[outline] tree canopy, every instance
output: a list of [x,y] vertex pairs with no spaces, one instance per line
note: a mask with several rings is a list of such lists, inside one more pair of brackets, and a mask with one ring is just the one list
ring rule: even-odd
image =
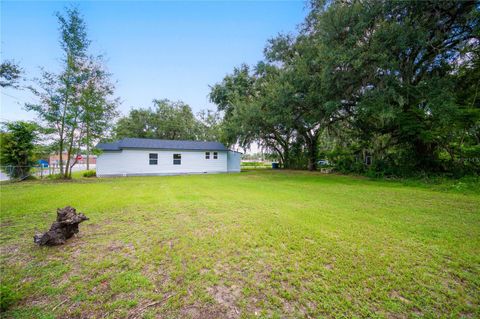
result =
[[9,87],[18,88],[18,82],[21,77],[22,71],[22,69],[15,62],[11,61],[5,61],[0,64],[0,87],[4,88]]
[[230,143],[248,144],[254,141],[279,155],[284,167],[301,166],[314,170],[320,156],[328,156],[339,165],[350,171],[381,170],[395,173],[410,171],[443,171],[478,169],[479,102],[478,98],[479,74],[479,11],[474,1],[394,1],[311,1],[310,12],[296,35],[281,35],[268,41],[265,51],[265,59],[259,62],[252,72],[246,64],[236,68],[220,82],[212,87],[210,98],[225,115],[223,125]]
[[[76,156],[83,146],[87,146],[87,152],[94,141],[99,139],[109,128],[113,119],[116,115],[117,99],[113,98],[114,87],[100,57],[95,58],[87,54],[90,42],[87,36],[85,23],[79,11],[75,9],[67,9],[65,14],[57,14],[60,27],[60,45],[63,51],[62,62],[62,71],[58,74],[45,71],[35,85],[29,88],[41,100],[38,104],[27,103],[25,108],[36,112],[42,123],[54,138],[60,160],[60,172],[66,178],[71,177],[71,170],[76,162]],[[66,151],[66,160],[62,155]]]
[[217,140],[219,135],[218,128],[218,123],[219,119],[217,113],[204,111],[200,112],[198,120],[193,113],[189,105],[179,101],[175,102],[165,99],[160,100],[153,100],[153,107],[147,108],[132,109],[127,116],[120,118],[116,124],[114,131],[114,136],[119,139],[127,137],[146,138],[168,139],[175,140]]

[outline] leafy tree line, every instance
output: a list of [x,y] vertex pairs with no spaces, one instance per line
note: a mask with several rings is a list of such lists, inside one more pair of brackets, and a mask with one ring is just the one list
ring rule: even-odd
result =
[[296,35],[281,35],[269,41],[264,52],[265,58],[253,67],[242,65],[212,87],[210,98],[224,114],[222,130],[225,142],[247,146],[255,141],[278,155],[283,167],[305,167],[314,171],[319,157],[327,157],[344,171],[366,171],[365,159],[372,163],[370,170],[395,174],[418,171],[478,171],[480,154],[479,45],[479,10],[474,1],[314,1],[310,3],[310,12]]
[[120,118],[116,124],[113,131],[113,138],[119,139],[127,137],[167,139],[176,140],[209,140],[211,141],[220,139],[220,118],[218,113],[207,110],[201,111],[195,117],[190,106],[181,101],[175,102],[164,99],[162,100],[153,100],[153,108],[146,108],[132,109],[127,116]]

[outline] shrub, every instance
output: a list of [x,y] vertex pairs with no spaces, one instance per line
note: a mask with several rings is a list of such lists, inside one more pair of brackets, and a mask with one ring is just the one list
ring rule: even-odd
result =
[[34,164],[33,157],[33,151],[35,147],[34,143],[36,139],[38,127],[36,124],[28,122],[18,121],[14,122],[8,122],[3,124],[6,130],[4,133],[4,131],[0,132],[0,162],[6,173],[13,179],[22,179],[29,175],[31,168]]
[[88,170],[83,173],[83,177],[87,177],[88,178],[92,177],[96,177],[96,171],[94,170]]

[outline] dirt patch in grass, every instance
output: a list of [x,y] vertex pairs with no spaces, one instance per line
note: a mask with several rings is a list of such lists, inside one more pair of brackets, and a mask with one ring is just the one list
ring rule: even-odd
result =
[[134,257],[136,251],[135,246],[131,243],[126,243],[119,241],[114,241],[110,243],[110,244],[107,248],[108,251],[112,253],[118,253],[122,252],[125,257]]
[[132,309],[128,312],[128,314],[125,318],[131,319],[135,319],[142,318],[145,313],[151,309],[153,309],[161,307],[171,298],[175,296],[174,292],[169,294],[165,295],[162,299],[154,301],[151,301],[145,300],[138,304]]
[[181,309],[179,318],[202,319],[225,318],[225,311],[221,307],[214,305],[190,305],[192,306],[187,306]]
[[224,285],[218,285],[207,288],[207,292],[213,297],[216,302],[224,308],[224,318],[236,318],[240,317],[240,311],[237,305],[237,301],[241,298],[241,291],[239,287],[235,285],[228,287]]
[[14,222],[11,220],[1,220],[0,223],[0,228],[6,227],[14,225]]
[[155,287],[154,290],[157,293],[164,290],[167,286],[171,279],[170,273],[168,271],[163,265],[156,265],[146,264],[142,270],[142,275],[149,279]]
[[334,264],[328,263],[330,264],[325,264],[325,268],[328,270],[333,270],[334,268]]
[[5,257],[8,255],[14,255],[18,253],[20,249],[20,245],[16,244],[9,244],[11,245],[6,245],[0,246],[0,255],[4,257]]
[[411,301],[401,295],[398,291],[394,290],[389,294],[391,298],[399,300],[403,303],[406,304],[410,304],[411,302]]

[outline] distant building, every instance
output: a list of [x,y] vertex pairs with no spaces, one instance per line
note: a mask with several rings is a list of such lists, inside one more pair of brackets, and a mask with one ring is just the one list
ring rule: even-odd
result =
[[188,141],[131,138],[127,138],[111,143],[99,143],[96,148],[104,152],[97,157],[96,173],[98,177],[115,176],[154,175],[184,174],[240,172],[240,163],[241,153],[227,149],[224,145],[218,142]]
[[[49,165],[52,166],[58,166],[60,163],[60,158],[59,154],[51,154],[49,158]],[[84,153],[80,155],[72,156],[71,161],[75,159],[76,156],[78,156],[78,158],[76,164],[87,164],[87,157]],[[89,159],[89,165],[96,164],[96,162],[97,156],[95,155],[90,154]],[[65,151],[62,155],[63,159],[63,162],[66,163],[68,157],[66,152]]]

